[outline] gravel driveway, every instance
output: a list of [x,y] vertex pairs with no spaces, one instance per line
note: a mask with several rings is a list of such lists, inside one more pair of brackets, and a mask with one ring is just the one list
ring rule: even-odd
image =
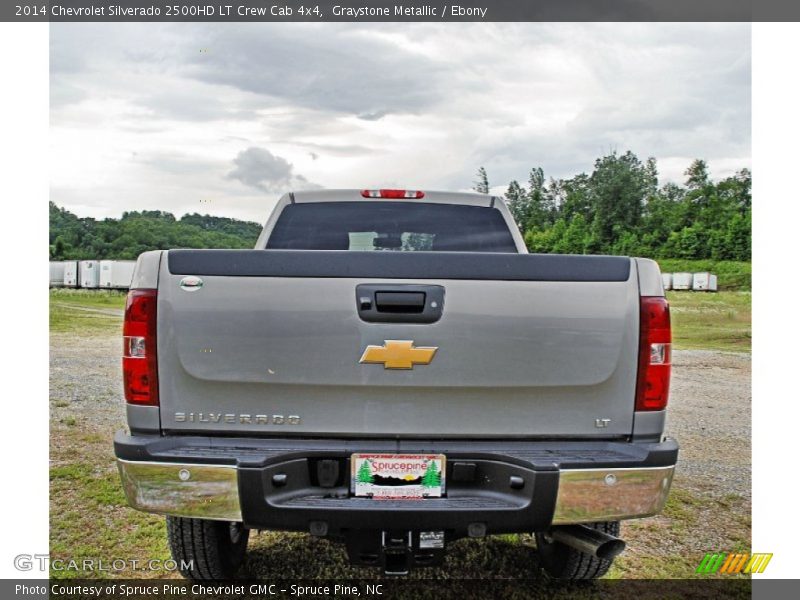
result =
[[668,414],[667,433],[679,441],[681,448],[678,476],[684,487],[716,497],[734,494],[750,497],[751,467],[751,368],[750,354],[726,353],[713,351],[687,350],[675,352],[673,360],[674,377],[671,390],[670,410]]

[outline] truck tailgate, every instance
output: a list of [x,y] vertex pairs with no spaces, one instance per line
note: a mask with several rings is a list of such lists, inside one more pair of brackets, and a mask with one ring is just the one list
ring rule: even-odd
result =
[[[631,434],[637,363],[639,299],[637,273],[631,259],[615,257],[407,252],[288,251],[268,250],[236,251],[168,251],[161,261],[158,302],[158,355],[162,429],[179,432],[364,436],[437,436],[612,437]],[[367,322],[360,317],[357,289],[362,284],[392,291],[411,285],[443,287],[441,314],[436,322]],[[385,363],[360,363],[368,346],[377,346],[379,360],[393,340],[435,350],[429,364],[413,364],[413,368],[385,368]]]

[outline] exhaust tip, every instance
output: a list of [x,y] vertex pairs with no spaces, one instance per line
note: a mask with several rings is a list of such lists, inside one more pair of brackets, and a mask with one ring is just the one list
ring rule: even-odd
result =
[[600,545],[597,549],[595,553],[598,558],[606,560],[611,560],[623,552],[626,547],[626,543],[620,539],[614,539]]
[[601,559],[611,560],[625,550],[626,543],[621,539],[599,530],[583,525],[570,525],[554,528],[551,532],[552,538],[577,550],[594,556]]

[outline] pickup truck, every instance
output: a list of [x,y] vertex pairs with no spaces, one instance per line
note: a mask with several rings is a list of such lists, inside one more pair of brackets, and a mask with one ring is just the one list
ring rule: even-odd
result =
[[170,551],[186,577],[199,580],[232,578],[244,560],[250,529],[298,531],[343,542],[352,565],[380,567],[385,574],[406,574],[411,568],[439,565],[453,540],[516,532],[535,535],[539,564],[552,578],[589,579],[602,576],[626,543],[619,538],[620,520],[655,516],[666,504],[679,446],[663,434],[671,368],[671,324],[659,269],[653,260],[612,256],[529,254],[504,200],[490,195],[381,189],[290,192],[278,201],[253,250],[175,250],[146,252],[139,257],[125,308],[123,374],[129,432],[118,432],[114,442],[123,488],[132,508],[166,515]]

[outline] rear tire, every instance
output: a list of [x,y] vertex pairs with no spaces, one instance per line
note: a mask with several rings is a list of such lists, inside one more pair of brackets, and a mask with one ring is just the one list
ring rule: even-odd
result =
[[241,523],[166,516],[168,539],[172,557],[176,561],[178,569],[184,577],[193,580],[227,580],[233,578],[243,562],[249,537],[249,530],[244,528]]
[[[613,562],[613,559],[600,559],[590,554],[578,551],[562,543],[551,540],[547,534],[537,533],[535,535],[541,568],[550,576],[557,579],[574,580],[589,580],[599,578],[606,574]],[[620,528],[620,523],[616,521],[585,524],[587,526],[614,536],[619,536]]]

